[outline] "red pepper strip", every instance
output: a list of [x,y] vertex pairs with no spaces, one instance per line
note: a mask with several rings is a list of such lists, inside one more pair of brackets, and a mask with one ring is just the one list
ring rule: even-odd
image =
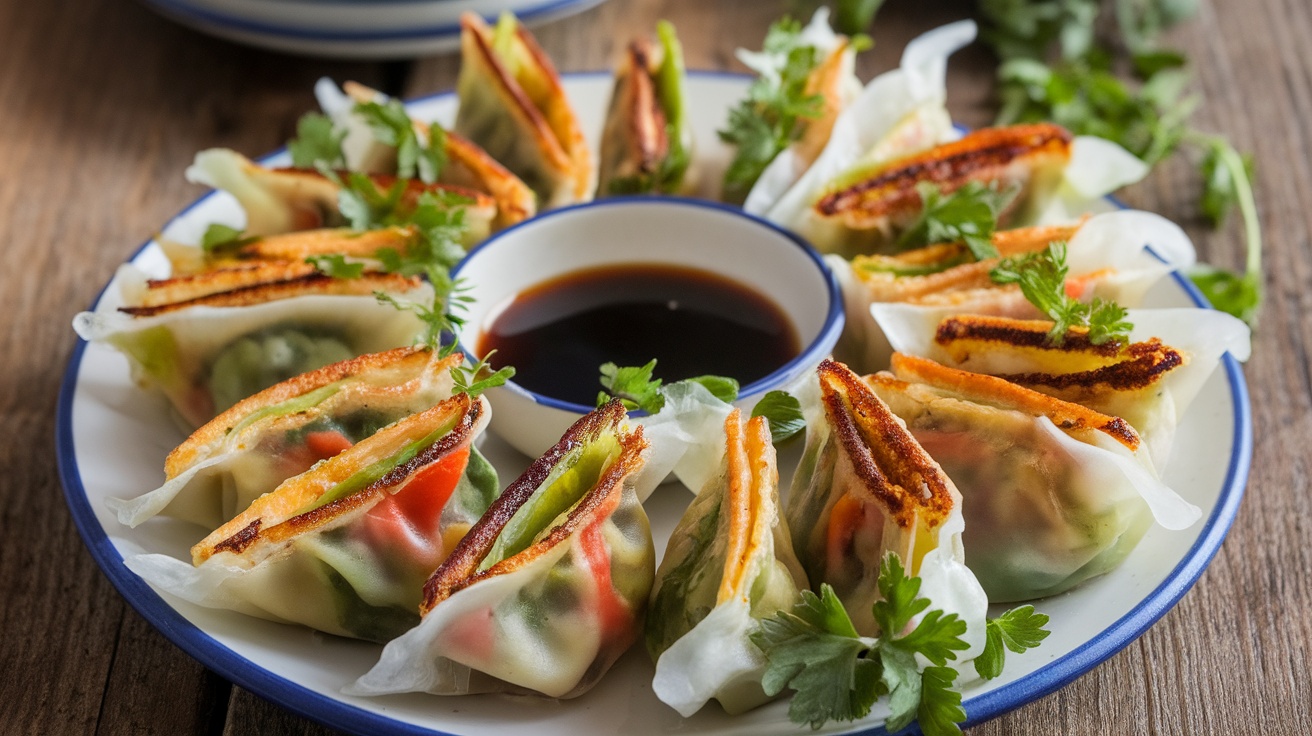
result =
[[615,589],[611,576],[610,557],[603,538],[602,529],[614,508],[618,505],[619,499],[617,494],[607,508],[599,509],[594,521],[580,532],[580,541],[586,565],[597,585],[597,614],[600,631],[603,639],[632,625],[633,616],[629,606]]

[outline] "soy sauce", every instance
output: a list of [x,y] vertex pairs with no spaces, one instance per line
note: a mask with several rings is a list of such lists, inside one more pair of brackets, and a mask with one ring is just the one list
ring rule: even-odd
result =
[[761,379],[800,353],[800,343],[794,327],[778,305],[752,288],[713,273],[686,267],[652,264],[629,264],[580,270],[552,279],[522,292],[486,326],[477,349],[479,356],[496,349],[492,364],[515,366],[514,382],[541,395],[592,406],[600,390],[599,367],[609,361],[621,366],[639,366],[657,358],[656,375],[667,383],[699,375],[721,375],[737,379],[742,386]]

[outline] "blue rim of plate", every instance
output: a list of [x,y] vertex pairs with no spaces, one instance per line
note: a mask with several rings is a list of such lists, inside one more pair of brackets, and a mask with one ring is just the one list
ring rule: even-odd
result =
[[[507,234],[547,218],[571,212],[618,205],[685,206],[706,209],[729,214],[780,235],[798,247],[823,275],[829,296],[829,304],[824,321],[817,335],[803,349],[801,353],[764,377],[741,388],[739,395],[745,397],[784,387],[800,376],[799,370],[820,361],[813,353],[822,346],[834,344],[845,323],[845,312],[840,288],[836,277],[815,248],[797,234],[763,218],[746,212],[735,206],[716,201],[677,196],[616,196],[555,208],[499,231],[474,247],[450,272],[454,280],[472,257]],[[538,404],[582,415],[596,408],[543,395],[516,383],[511,379],[506,385]],[[479,358],[461,343],[460,350],[476,363]],[[631,412],[635,416],[645,416],[646,412]]]
[[[298,40],[355,42],[418,39],[433,39],[458,36],[461,30],[460,22],[386,30],[359,31],[300,27],[260,21],[198,7],[181,0],[141,0],[145,3],[175,18],[207,26],[221,27],[229,30]],[[513,11],[521,21],[530,23],[542,17],[548,17],[578,5],[580,12],[605,0],[549,0]],[[494,22],[496,17],[484,17],[490,22]]]
[[[75,526],[95,561],[127,602],[169,640],[200,663],[234,683],[304,717],[330,727],[361,734],[416,736],[456,736],[446,732],[395,720],[324,695],[255,665],[188,621],[138,576],[129,571],[91,508],[76,460],[72,421],[73,400],[87,343],[78,337],[63,378],[57,404],[55,435],[58,472]],[[1246,382],[1239,362],[1227,352],[1221,358],[1232,400],[1234,440],[1223,486],[1198,538],[1165,580],[1126,614],[1073,651],[1026,676],[991,691],[964,700],[967,719],[961,726],[977,725],[1043,697],[1072,682],[1129,645],[1171,609],[1196,582],[1220,548],[1238,512],[1250,470],[1253,447],[1251,408]],[[1203,294],[1177,270],[1170,276],[1198,308],[1211,308]],[[730,72],[690,70],[688,75],[701,78],[745,79],[749,76]],[[212,191],[195,200],[171,219],[170,224],[216,195]],[[410,100],[407,104],[423,104],[455,93],[446,91]],[[610,75],[605,70],[561,75],[565,79]],[[883,725],[849,733],[876,736],[887,733]],[[127,260],[136,260],[154,241],[148,239]],[[92,302],[93,310],[110,286],[106,284]],[[898,734],[919,732],[915,724]],[[1108,200],[1119,209],[1125,206],[1109,196]],[[259,160],[279,155],[281,149]]]

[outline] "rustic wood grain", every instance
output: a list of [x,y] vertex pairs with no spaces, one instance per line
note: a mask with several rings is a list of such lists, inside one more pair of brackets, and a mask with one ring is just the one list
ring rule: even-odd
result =
[[[333,732],[223,681],[167,642],[121,600],[85,551],[62,499],[54,462],[54,407],[60,378],[75,340],[68,323],[139,244],[201,191],[180,178],[196,149],[222,144],[255,155],[281,145],[312,101],[310,86],[316,77],[354,78],[397,93],[422,94],[452,87],[459,64],[450,56],[404,64],[346,63],[293,58],[209,39],[157,17],[137,4],[96,0],[71,5],[0,0],[0,260],[0,336],[0,657],[0,734],[325,734]],[[1229,539],[1194,589],[1151,630],[1120,653],[1059,692],[971,730],[975,734],[1289,734],[1310,732],[1312,516],[1312,367],[1312,241],[1312,55],[1312,7],[1303,0],[1212,1],[1169,39],[1190,55],[1203,103],[1194,119],[1199,128],[1223,133],[1255,158],[1266,242],[1267,300],[1247,372],[1257,441],[1248,491]],[[732,48],[757,45],[771,19],[800,3],[739,0],[611,0],[592,10],[539,29],[538,37],[563,71],[607,68],[621,43],[666,16],[678,24],[691,68],[739,69]],[[1237,222],[1213,232],[1193,210],[1199,183],[1191,163],[1175,159],[1124,195],[1132,205],[1162,212],[1186,225],[1205,261],[1242,266],[1243,246]],[[970,3],[890,0],[873,33],[877,46],[860,61],[863,79],[892,66],[914,34],[969,13]],[[992,61],[982,48],[972,47],[955,56],[949,76],[950,109],[966,125],[985,124],[991,116]]]

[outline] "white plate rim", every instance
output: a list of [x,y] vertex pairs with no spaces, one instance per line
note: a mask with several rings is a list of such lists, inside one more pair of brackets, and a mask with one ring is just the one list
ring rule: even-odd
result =
[[[73,403],[87,342],[78,337],[66,368],[57,402],[55,436],[58,473],[75,526],[95,561],[127,602],[169,640],[199,662],[230,681],[300,715],[333,728],[364,734],[455,736],[447,732],[393,719],[327,696],[266,670],[241,656],[186,619],[127,567],[93,511],[77,462],[72,417]],[[1226,473],[1216,501],[1195,542],[1164,580],[1124,615],[1068,653],[1025,676],[1000,687],[965,699],[966,727],[984,722],[1060,689],[1131,644],[1181,599],[1214,558],[1234,521],[1246,487],[1252,459],[1253,441],[1250,398],[1240,363],[1227,352],[1221,359],[1233,411],[1233,441]],[[1211,308],[1202,293],[1180,273],[1172,272],[1171,279],[1200,308]],[[733,72],[689,70],[689,76],[704,78],[746,78]],[[176,221],[217,194],[211,191],[191,203],[169,221]],[[409,104],[423,104],[455,93],[449,90],[409,100]],[[567,79],[611,74],[607,70],[562,74]],[[849,733],[878,735],[887,733],[882,725]],[[136,260],[154,241],[147,239],[128,260]],[[93,310],[106,293],[108,282],[92,302]]]

